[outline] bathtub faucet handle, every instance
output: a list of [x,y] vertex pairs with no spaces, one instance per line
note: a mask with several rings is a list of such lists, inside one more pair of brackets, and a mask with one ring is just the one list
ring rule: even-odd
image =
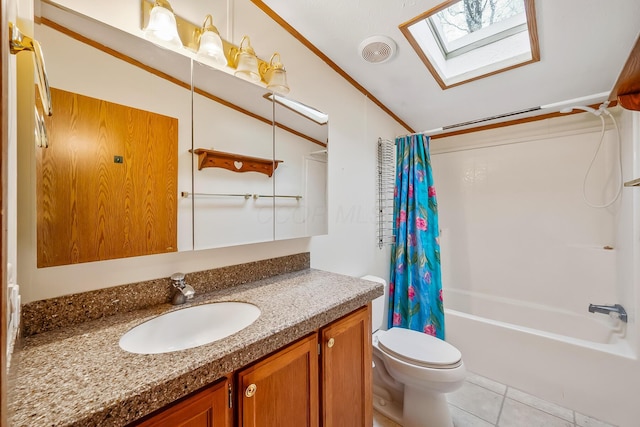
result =
[[607,314],[615,316],[625,323],[628,321],[628,316],[626,310],[620,304],[610,305],[601,305],[589,304],[588,311],[592,313],[598,313]]

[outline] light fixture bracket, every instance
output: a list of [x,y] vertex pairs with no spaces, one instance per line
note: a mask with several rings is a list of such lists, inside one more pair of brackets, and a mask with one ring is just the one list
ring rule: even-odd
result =
[[153,3],[152,7],[155,6],[159,6],[164,8],[172,12],[173,14],[173,10],[170,4],[167,0],[155,0]]

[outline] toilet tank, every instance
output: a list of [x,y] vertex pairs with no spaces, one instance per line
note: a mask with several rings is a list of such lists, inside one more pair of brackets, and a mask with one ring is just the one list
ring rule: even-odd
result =
[[388,292],[388,287],[387,282],[385,279],[375,276],[367,275],[360,278],[362,279],[380,283],[384,286],[384,295],[377,298],[372,301],[372,333],[379,329],[383,327],[383,322],[386,309],[386,305],[385,303]]

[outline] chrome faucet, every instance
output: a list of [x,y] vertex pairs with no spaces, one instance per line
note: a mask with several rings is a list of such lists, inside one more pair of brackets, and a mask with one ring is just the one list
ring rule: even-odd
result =
[[628,319],[627,313],[623,307],[619,304],[611,305],[599,305],[589,304],[588,311],[592,313],[599,313],[612,315],[618,318],[622,321],[626,323]]
[[172,286],[176,289],[172,298],[172,304],[177,305],[185,303],[188,300],[192,299],[195,294],[194,288],[185,282],[185,273],[174,273],[170,278],[172,282]]

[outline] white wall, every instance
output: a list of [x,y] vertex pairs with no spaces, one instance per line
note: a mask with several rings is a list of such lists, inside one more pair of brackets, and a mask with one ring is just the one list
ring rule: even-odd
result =
[[[348,120],[347,112],[351,109],[365,110],[365,114],[349,127],[345,126],[333,132],[335,128],[330,129],[329,170],[329,234],[312,239],[312,264],[317,268],[355,276],[361,276],[370,274],[389,279],[390,251],[388,246],[379,250],[377,243],[376,223],[377,173],[376,163],[377,141],[378,137],[394,139],[393,137],[407,132],[384,120],[386,116],[365,99],[361,99],[358,105],[344,105],[345,111],[338,119]],[[334,143],[339,138],[341,144]]]
[[[379,136],[390,138],[404,132],[403,128],[371,102],[262,12],[247,0],[238,0],[230,3],[233,9],[219,15],[228,17],[226,24],[215,23],[223,34],[228,33],[233,36],[231,41],[238,44],[243,34],[249,34],[258,55],[267,59],[277,49],[288,71],[288,80],[292,89],[290,96],[329,114],[329,235],[311,239],[305,238],[216,249],[149,256],[40,269],[35,269],[35,253],[32,247],[35,222],[20,223],[18,256],[20,260],[19,278],[24,284],[23,301],[30,301],[139,281],[168,276],[176,271],[190,272],[311,250],[312,267],[353,275],[374,274],[388,276],[388,251],[377,249],[375,235],[375,164],[376,141]],[[102,3],[77,0],[65,0],[58,3],[109,24],[139,35],[140,7],[138,2],[123,1]],[[33,192],[33,165],[25,165],[19,182]],[[19,207],[33,210],[35,202],[29,201]],[[181,4],[172,5],[179,15]],[[32,243],[23,244],[23,236],[27,239]]]

